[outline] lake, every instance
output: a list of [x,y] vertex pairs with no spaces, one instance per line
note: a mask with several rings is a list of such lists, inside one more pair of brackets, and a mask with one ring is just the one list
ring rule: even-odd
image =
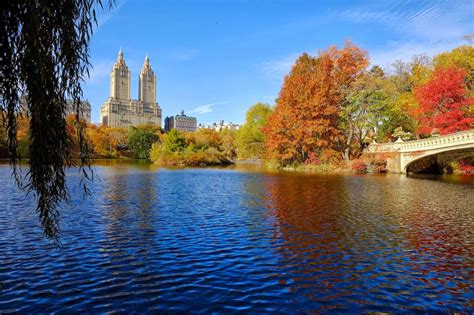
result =
[[7,165],[0,165],[0,312],[41,313],[49,312],[80,313],[114,312],[137,313],[151,312],[238,313],[243,312],[259,314],[330,312],[406,312],[447,311],[474,312],[474,178],[458,176],[432,177],[410,177],[403,175],[323,175],[266,171],[255,165],[208,169],[162,169],[143,164],[110,163],[93,166],[97,179],[89,185],[92,195],[83,199],[77,170],[70,170],[68,177],[71,193],[71,203],[64,206],[61,219],[62,247],[56,248],[43,238],[34,209],[34,201],[16,188]]

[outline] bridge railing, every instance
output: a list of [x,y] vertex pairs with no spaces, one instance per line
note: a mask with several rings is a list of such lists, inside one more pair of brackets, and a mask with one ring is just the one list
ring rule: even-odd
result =
[[464,131],[446,135],[416,140],[408,141],[402,142],[404,141],[390,143],[372,144],[367,147],[366,151],[370,153],[383,152],[407,152],[430,149],[459,144],[465,144],[474,143],[474,129]]

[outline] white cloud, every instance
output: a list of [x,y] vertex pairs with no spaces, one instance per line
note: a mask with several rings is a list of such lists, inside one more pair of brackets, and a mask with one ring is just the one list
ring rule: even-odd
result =
[[473,32],[473,24],[472,24],[474,4],[471,0],[454,0],[450,1],[393,1],[388,5],[382,2],[376,2],[364,7],[355,8],[334,14],[340,18],[355,23],[371,23],[371,27],[385,26],[394,32],[399,33],[400,39],[396,41],[388,41],[378,47],[371,49],[371,60],[373,64],[379,64],[388,70],[393,62],[397,60],[410,61],[414,55],[424,54],[431,56],[455,48],[463,43],[462,36]]
[[392,31],[401,33],[409,36],[427,40],[436,41],[450,39],[472,32],[472,20],[474,5],[470,0],[453,0],[451,1],[392,1],[388,6],[386,2],[376,2],[364,7],[353,8],[338,13],[334,13],[336,17],[356,23],[376,23],[388,26]]
[[206,114],[212,112],[213,112],[215,106],[224,104],[227,102],[214,102],[216,103],[211,103],[203,105],[198,106],[187,112],[190,114]]
[[390,70],[392,64],[397,60],[401,60],[407,62],[411,60],[416,55],[420,55],[425,54],[431,57],[444,51],[448,51],[460,45],[460,40],[454,40],[450,41],[426,42],[417,42],[413,41],[409,42],[390,42],[385,46],[379,49],[375,49],[370,55],[372,64],[376,64],[382,66],[385,70]]
[[299,54],[294,53],[287,56],[277,59],[269,61],[264,62],[259,65],[261,75],[266,79],[275,80],[279,80],[283,79],[283,77],[289,73]]
[[[109,83],[109,77],[112,70],[113,66],[116,62],[116,59],[99,59],[93,61],[92,66],[89,70],[90,74],[89,78],[84,81],[90,85],[94,85],[101,84],[105,82]],[[135,59],[127,59],[125,55],[124,57],[126,64],[131,72],[132,78],[134,78],[141,68],[144,61],[139,61]]]
[[[398,34],[400,40],[389,40],[380,45],[370,49],[371,64],[377,64],[389,70],[392,63],[397,60],[410,61],[413,56],[423,54],[432,56],[444,51],[450,50],[464,43],[463,36],[474,32],[473,23],[474,2],[470,0],[433,1],[428,0],[418,1],[397,1],[387,2],[377,1],[342,11],[332,12],[331,16],[335,19],[340,19],[354,23],[367,24],[367,27],[375,28],[383,26]],[[299,54],[294,53],[278,59],[267,61],[259,65],[261,75],[266,79],[281,80],[290,70]]]
[[108,1],[103,4],[103,8],[97,7],[96,6],[97,22],[97,27],[96,32],[113,17],[121,8],[128,0],[119,0],[113,2],[117,5],[114,5],[110,10]]
[[112,69],[113,65],[115,62],[115,60],[97,60],[99,61],[94,61],[91,68],[90,69],[90,75],[88,79],[86,79],[86,83],[89,84],[94,84],[101,83],[108,78]]

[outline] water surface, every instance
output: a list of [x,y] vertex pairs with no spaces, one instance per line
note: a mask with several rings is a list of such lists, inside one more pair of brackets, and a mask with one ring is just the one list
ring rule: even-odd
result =
[[56,249],[42,238],[31,198],[18,191],[6,166],[0,166],[0,312],[98,312],[121,311],[136,313],[163,311],[208,313],[215,312],[285,313],[340,312],[474,311],[474,181],[473,177],[417,178],[394,175],[378,176],[318,175],[261,171],[257,166],[220,169],[159,169],[147,165],[135,166],[118,163],[94,168],[98,179],[90,185],[91,196],[83,199],[76,170],[69,175],[72,202],[64,208],[62,218],[62,248]]

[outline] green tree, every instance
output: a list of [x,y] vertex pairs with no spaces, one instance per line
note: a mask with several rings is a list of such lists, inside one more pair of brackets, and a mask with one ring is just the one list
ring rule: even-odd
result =
[[[26,178],[27,190],[33,193],[37,202],[36,208],[45,236],[51,239],[59,240],[59,203],[68,199],[68,190],[66,184],[65,166],[73,165],[72,147],[65,120],[66,98],[71,98],[76,105],[78,121],[82,115],[78,106],[82,95],[81,83],[88,74],[89,60],[89,44],[97,6],[101,6],[101,0],[64,0],[36,1],[5,0],[1,2],[0,22],[0,65],[1,73],[0,96],[0,112],[7,131],[7,144],[10,163],[19,186],[23,187],[21,175],[17,170],[18,157],[17,120],[20,110],[20,96],[24,94],[30,119],[29,171]],[[88,165],[88,150],[83,128],[78,127],[81,173],[85,179],[89,179],[90,174],[84,166]]]
[[189,150],[193,151],[194,144],[190,143],[186,144],[186,139],[177,129],[173,128],[167,133],[162,134],[160,138],[161,143],[156,142],[152,144],[150,154],[150,158],[153,162],[158,164],[167,158],[172,157],[176,157],[185,150],[188,145]]
[[158,140],[159,138],[155,131],[151,128],[146,126],[140,127],[131,127],[129,130],[128,144],[131,151],[134,157],[138,159],[150,159],[150,151],[152,144]]
[[431,59],[425,55],[413,56],[411,62],[396,61],[393,65],[394,69],[394,73],[388,78],[391,84],[387,84],[387,92],[391,95],[389,107],[390,111],[386,112],[387,118],[379,129],[377,134],[377,138],[382,141],[389,139],[394,129],[400,127],[404,130],[413,133],[417,127],[417,121],[409,113],[414,110],[419,106],[414,96],[414,89],[426,83],[432,77],[433,67],[433,63]]
[[246,120],[242,127],[236,132],[236,148],[239,159],[257,158],[258,159],[263,158],[265,150],[264,144],[265,142],[265,135],[262,129],[266,124],[270,116],[273,112],[273,108],[269,104],[261,103],[257,103],[248,110],[246,114]]
[[168,153],[173,153],[182,151],[186,146],[186,141],[185,137],[176,129],[174,127],[171,131],[163,135],[162,140],[162,146],[164,151]]
[[387,90],[387,80],[385,79],[383,71],[379,67],[375,66],[370,70],[359,76],[352,84],[340,110],[340,127],[345,134],[346,144],[344,151],[344,157],[347,161],[351,156],[358,158],[367,142],[367,137],[371,135],[375,135],[378,129],[382,125],[390,118],[390,96]]

